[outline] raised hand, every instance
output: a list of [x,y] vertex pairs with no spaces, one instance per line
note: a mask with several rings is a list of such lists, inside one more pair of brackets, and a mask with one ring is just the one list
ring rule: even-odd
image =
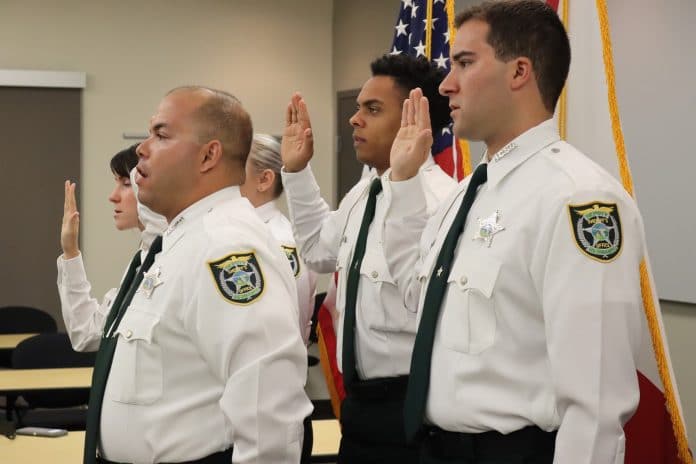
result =
[[76,184],[66,179],[65,186],[64,213],[62,223],[60,240],[63,253],[65,259],[70,259],[78,256],[80,252],[78,244],[79,228],[79,213],[76,206],[75,189]]
[[286,111],[286,122],[281,143],[281,156],[285,170],[288,172],[297,172],[304,169],[313,155],[313,137],[310,119],[306,104],[299,93],[295,93],[292,97]]
[[428,99],[424,97],[420,88],[415,88],[409,93],[409,98],[404,101],[402,113],[401,127],[392,145],[390,154],[391,176],[392,181],[402,181],[413,177],[417,174],[420,167],[427,159],[433,140],[430,120]]

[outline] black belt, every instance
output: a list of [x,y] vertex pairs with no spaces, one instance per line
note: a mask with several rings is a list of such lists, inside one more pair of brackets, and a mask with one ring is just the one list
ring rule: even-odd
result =
[[547,432],[535,426],[529,426],[507,434],[503,434],[496,431],[491,431],[480,433],[461,433],[445,431],[437,427],[426,428],[426,433],[424,437],[424,445],[428,454],[441,459],[465,459],[472,460],[486,458],[500,458],[508,455],[515,456],[526,456],[549,450],[552,456],[555,445],[556,431]]
[[404,397],[408,383],[408,376],[400,376],[396,377],[376,378],[357,381],[353,382],[346,394],[358,400],[367,401],[373,401],[387,399],[396,399]]
[[[183,461],[171,464],[229,464],[231,463],[233,447],[231,447],[226,450],[218,452],[196,460],[187,461]],[[129,464],[119,462],[111,461],[98,456],[96,460],[97,464]],[[166,463],[158,463],[161,464],[168,464]]]

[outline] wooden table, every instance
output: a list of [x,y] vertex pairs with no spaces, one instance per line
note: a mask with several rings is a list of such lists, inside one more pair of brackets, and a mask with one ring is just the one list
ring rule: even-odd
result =
[[[73,431],[62,437],[52,438],[24,436],[18,436],[13,440],[0,436],[0,457],[3,464],[51,463],[58,464],[81,464],[85,433],[81,431]],[[335,420],[313,421],[314,437],[313,456],[318,458],[325,457],[336,457],[341,437],[339,423]]]
[[92,372],[93,368],[89,367],[82,368],[63,368],[41,369],[16,369],[0,370],[0,394],[6,394],[34,390],[59,389],[82,388],[89,388],[91,384]]
[[0,350],[13,350],[21,341],[39,334],[33,333],[23,333],[21,334],[0,334]]

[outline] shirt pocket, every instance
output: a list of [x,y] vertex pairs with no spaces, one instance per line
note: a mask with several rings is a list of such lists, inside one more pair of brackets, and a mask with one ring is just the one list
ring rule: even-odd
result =
[[163,385],[162,355],[160,346],[153,342],[155,329],[160,321],[161,316],[141,311],[131,306],[124,316],[115,332],[119,338],[109,379],[111,396],[114,401],[130,404],[150,404],[162,397]]
[[387,332],[400,332],[405,329],[409,321],[409,314],[403,302],[403,298],[391,274],[381,249],[368,248],[364,255],[360,271],[360,283],[363,296],[360,302],[360,314],[370,328]]
[[493,293],[501,265],[499,261],[489,256],[466,256],[459,253],[448,278],[448,287],[446,292],[447,304],[442,308],[443,312],[440,327],[443,342],[446,347],[458,352],[470,354],[479,354],[494,345],[497,328],[497,319]]

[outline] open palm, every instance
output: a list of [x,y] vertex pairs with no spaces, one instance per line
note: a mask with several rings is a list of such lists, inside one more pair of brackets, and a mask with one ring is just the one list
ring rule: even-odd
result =
[[299,93],[295,93],[292,97],[286,111],[286,122],[281,143],[281,155],[284,167],[289,172],[296,172],[304,169],[313,155],[313,139],[309,115],[306,104]]
[[405,100],[403,105],[401,126],[394,141],[390,152],[390,163],[392,170],[391,179],[397,181],[409,179],[417,174],[418,170],[428,157],[433,140],[429,112],[429,107],[427,98],[423,96],[422,92],[418,87],[410,92],[409,98]]

